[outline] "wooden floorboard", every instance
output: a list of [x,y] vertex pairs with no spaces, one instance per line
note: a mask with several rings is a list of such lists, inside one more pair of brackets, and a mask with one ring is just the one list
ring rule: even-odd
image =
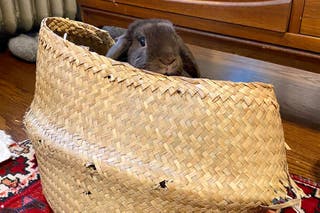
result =
[[[21,61],[15,58],[7,51],[0,54],[0,129],[4,130],[16,140],[19,141],[26,139],[26,135],[22,124],[23,116],[31,102],[33,97],[35,80],[35,65]],[[295,122],[283,120],[283,127],[286,141],[292,149],[286,153],[287,155],[290,173],[298,174],[316,181],[320,182],[320,130],[313,129]],[[229,66],[228,64],[233,63],[238,60],[236,55],[225,58],[221,57],[224,53],[217,53],[216,57],[220,58],[219,65],[221,70]],[[261,63],[256,62],[260,72],[255,72],[254,69],[249,69],[252,75],[258,75],[262,72]],[[242,65],[246,60],[242,58]],[[248,59],[248,63],[252,63],[252,61]]]
[[4,130],[14,138],[15,140],[20,141],[26,139],[26,135],[24,131],[22,120],[25,112],[29,106],[33,98],[34,91],[35,77],[35,64],[29,63],[19,60],[14,57],[8,52],[0,53],[0,129]]

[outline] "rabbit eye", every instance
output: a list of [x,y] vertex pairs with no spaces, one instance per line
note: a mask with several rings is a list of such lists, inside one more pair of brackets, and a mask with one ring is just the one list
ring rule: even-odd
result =
[[145,46],[145,37],[142,36],[138,38],[138,42],[139,41],[141,46]]

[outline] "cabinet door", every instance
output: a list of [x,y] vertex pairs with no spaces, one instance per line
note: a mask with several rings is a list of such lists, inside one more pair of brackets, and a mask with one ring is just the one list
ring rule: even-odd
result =
[[212,20],[247,26],[270,30],[280,32],[286,32],[288,25],[292,0],[215,0],[116,0],[116,2],[124,4],[153,9],[180,14]]
[[315,36],[320,37],[320,1],[318,0],[306,0],[302,19],[301,28],[301,33],[303,34]]

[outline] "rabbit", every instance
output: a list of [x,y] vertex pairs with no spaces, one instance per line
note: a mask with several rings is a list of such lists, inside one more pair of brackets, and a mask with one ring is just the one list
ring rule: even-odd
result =
[[116,42],[109,50],[106,55],[106,56],[116,60],[126,61],[135,67],[171,76],[173,75],[178,76],[178,75],[183,76],[196,78],[200,77],[197,64],[196,63],[194,57],[188,47],[184,43],[180,36],[176,32],[173,25],[170,21],[162,19],[146,19],[135,21],[129,25],[128,30],[118,38]]

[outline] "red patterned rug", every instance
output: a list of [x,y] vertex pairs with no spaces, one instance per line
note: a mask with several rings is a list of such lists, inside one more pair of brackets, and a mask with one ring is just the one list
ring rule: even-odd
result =
[[[14,152],[18,157],[17,158],[8,160],[0,164],[0,213],[25,213],[52,212],[42,193],[42,189],[33,148],[29,140],[15,144],[10,147],[11,152]],[[293,174],[292,177],[297,184],[303,189],[306,194],[311,196],[302,200],[302,209],[307,213],[320,213],[320,183],[315,183],[309,180]],[[296,210],[289,208],[281,211],[285,213],[294,213]]]
[[30,141],[27,140],[22,142],[14,144],[10,146],[10,151],[18,156],[14,159],[10,159],[4,162],[0,163],[0,213],[27,213],[48,212],[52,212],[43,194],[42,193],[42,189],[37,164],[32,146]]

